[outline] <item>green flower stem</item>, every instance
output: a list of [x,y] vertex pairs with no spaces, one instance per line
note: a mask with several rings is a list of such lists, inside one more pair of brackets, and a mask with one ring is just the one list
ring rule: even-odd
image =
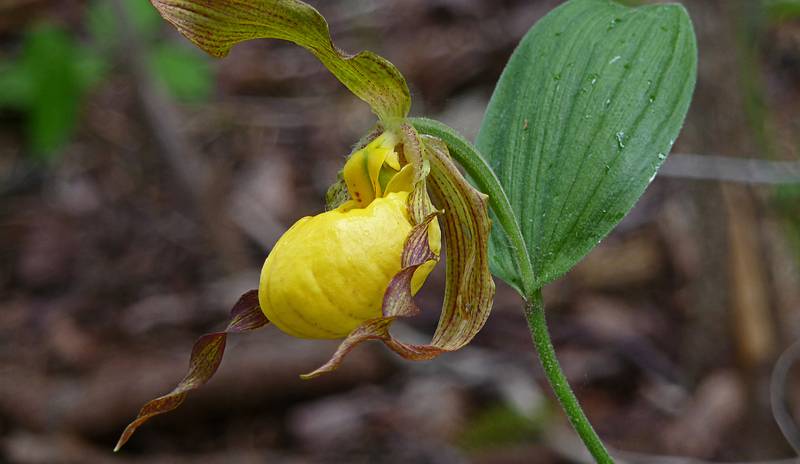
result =
[[539,289],[525,304],[525,314],[534,344],[539,354],[541,364],[555,394],[573,427],[583,441],[585,445],[596,461],[603,464],[614,462],[607,450],[586,416],[565,375],[556,356],[555,350],[547,326],[544,305],[541,292]]
[[596,461],[603,464],[614,462],[583,411],[562,370],[556,355],[547,327],[541,289],[537,288],[534,273],[525,242],[506,194],[494,172],[486,161],[476,150],[473,145],[449,127],[437,121],[421,118],[412,118],[411,122],[420,133],[438,137],[446,143],[452,156],[464,169],[474,182],[477,188],[489,196],[490,205],[496,216],[500,225],[506,233],[514,247],[516,260],[521,280],[522,292],[525,299],[525,313],[533,341],[538,353],[543,369],[556,396],[574,428]]
[[500,225],[506,233],[517,254],[517,264],[520,275],[523,295],[529,295],[536,290],[535,277],[524,240],[506,194],[493,170],[486,161],[477,151],[473,145],[447,125],[434,120],[423,118],[411,118],[411,123],[420,133],[437,137],[445,142],[452,156],[464,169],[473,181],[479,190],[489,196],[489,203],[497,218]]

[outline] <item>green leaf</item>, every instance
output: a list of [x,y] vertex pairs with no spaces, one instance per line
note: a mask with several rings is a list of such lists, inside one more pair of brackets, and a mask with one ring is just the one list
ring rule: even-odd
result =
[[[90,4],[86,14],[85,21],[94,43],[105,49],[109,50],[117,46],[121,38],[118,25],[119,21],[115,13],[112,2],[105,0],[96,0]],[[129,17],[138,39],[145,43],[150,42],[158,38],[158,34],[163,24],[157,12],[146,1],[124,1],[120,4]]]
[[29,106],[33,96],[33,86],[30,78],[30,74],[26,68],[17,63],[2,63],[0,66],[0,108],[7,107],[19,110],[24,110]]
[[50,160],[63,145],[68,142],[74,131],[82,98],[86,90],[101,78],[106,68],[104,61],[90,49],[78,46],[72,37],[59,27],[47,24],[38,24],[26,32],[22,55],[16,62],[0,64],[0,107],[9,107],[24,113],[26,117],[26,135],[33,155],[44,160]]
[[764,0],[763,4],[770,18],[777,22],[791,20],[800,17],[800,0]]
[[30,80],[31,91],[28,107],[27,131],[32,151],[38,156],[49,158],[68,141],[72,134],[77,120],[80,101],[83,91],[75,63],[79,53],[71,39],[64,31],[52,26],[43,25],[31,30],[25,40],[24,57],[21,63]]
[[96,0],[91,3],[86,11],[84,19],[87,28],[93,42],[105,49],[109,49],[116,45],[119,41],[119,33],[117,25],[117,20],[114,14],[111,2],[104,0]]
[[157,76],[165,85],[172,95],[183,101],[194,102],[206,100],[211,94],[213,87],[213,76],[208,57],[201,54],[198,50],[167,43],[157,46],[150,52],[149,61]]
[[[691,22],[685,10],[680,5],[666,4],[631,8],[606,0],[573,0],[559,7],[534,26],[522,40],[503,73],[492,98],[476,143],[497,175],[517,217],[535,275],[536,289],[565,273],[590,251],[631,209],[666,158],[681,127],[690,102],[696,78],[696,44]],[[518,289],[524,287],[514,260],[520,255],[500,228],[493,228],[491,245],[492,271]]]
[[331,40],[327,22],[313,7],[298,0],[253,0],[246,2],[239,0],[222,0],[211,2],[207,0],[150,0],[164,18],[171,23],[185,36],[212,56],[221,57],[227,55],[231,47],[240,42],[261,38],[272,38],[290,41],[305,48],[320,60],[350,91],[370,105],[373,111],[386,123],[397,124],[401,118],[406,116],[410,107],[410,94],[404,78],[390,62],[371,52],[364,51],[354,55],[349,55],[336,48]]
[[85,91],[99,84],[106,76],[110,67],[109,61],[101,54],[97,52],[93,47],[83,46],[75,50],[74,68],[81,91]]
[[462,448],[471,453],[500,449],[506,449],[535,441],[545,426],[547,417],[546,411],[536,411],[536,416],[530,417],[508,404],[494,404],[488,408],[480,411],[475,417],[469,420],[459,438],[458,442]]
[[[144,1],[125,1],[123,4],[129,14],[135,30],[145,39],[156,38],[163,24],[157,13]],[[117,24],[116,20],[111,24]]]

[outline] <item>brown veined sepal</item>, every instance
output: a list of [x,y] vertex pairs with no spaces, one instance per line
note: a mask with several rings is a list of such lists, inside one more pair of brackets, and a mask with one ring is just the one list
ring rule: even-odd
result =
[[[408,200],[410,216],[416,223],[406,242],[402,258],[402,267],[387,287],[383,300],[382,317],[366,321],[348,335],[328,362],[318,369],[300,377],[309,379],[337,369],[348,353],[358,345],[368,340],[380,340],[392,351],[408,360],[429,360],[443,353],[457,350],[471,341],[484,325],[490,313],[495,287],[488,265],[488,242],[491,225],[488,215],[488,198],[468,183],[451,158],[445,144],[437,138],[426,136],[420,137],[410,125],[404,124],[401,128],[404,153],[408,162],[414,165],[418,175],[415,188]],[[430,249],[427,233],[428,225],[438,216],[444,234],[446,255],[446,284],[444,301],[438,326],[430,344],[409,344],[398,341],[389,332],[391,324],[399,318],[415,316],[420,310],[412,296],[410,282],[415,270],[427,262],[438,258]],[[428,187],[442,210],[437,212],[428,195]]]

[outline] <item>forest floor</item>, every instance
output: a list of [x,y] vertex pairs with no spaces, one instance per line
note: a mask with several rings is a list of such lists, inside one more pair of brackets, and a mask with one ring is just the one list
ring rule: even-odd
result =
[[[307,52],[286,43],[262,41],[240,45],[222,62],[199,57],[212,70],[212,91],[206,98],[177,102],[139,62],[149,47],[122,29],[104,74],[82,93],[73,136],[47,163],[31,157],[25,112],[0,107],[0,412],[0,461],[18,463],[247,463],[251,462],[520,463],[589,462],[549,392],[527,331],[519,298],[499,281],[494,311],[484,330],[468,348],[423,364],[399,360],[377,343],[360,346],[336,373],[308,382],[297,377],[323,364],[337,343],[291,339],[274,328],[232,337],[217,376],[176,411],[145,424],[118,456],[110,453],[118,435],[144,402],[169,390],[184,374],[193,341],[201,334],[223,328],[229,307],[243,291],[256,287],[261,263],[281,233],[298,218],[321,211],[324,195],[351,147],[374,123],[367,107],[344,90]],[[679,174],[655,180],[635,209],[609,237],[569,274],[545,289],[551,328],[559,357],[592,422],[609,445],[630,462],[670,462],[665,455],[717,461],[778,460],[793,456],[770,411],[770,379],[777,357],[800,336],[799,197],[783,188],[680,178]],[[392,0],[372,1],[314,2],[329,19],[336,44],[346,50],[371,49],[392,60],[409,80],[414,100],[413,114],[438,118],[473,138],[497,78],[520,36],[559,1]],[[741,32],[747,11],[726,1],[687,0],[702,48],[696,100],[674,152],[797,160],[800,153],[800,20],[764,23],[743,46]],[[79,44],[87,43],[86,1],[0,1],[0,64],[25,56],[24,35],[43,19],[59,25]],[[421,341],[435,328],[444,280],[441,265],[419,296],[424,314],[395,331],[402,338]],[[786,401],[800,418],[800,378],[784,378]],[[186,45],[164,24],[160,39]],[[742,63],[757,67],[743,74]]]

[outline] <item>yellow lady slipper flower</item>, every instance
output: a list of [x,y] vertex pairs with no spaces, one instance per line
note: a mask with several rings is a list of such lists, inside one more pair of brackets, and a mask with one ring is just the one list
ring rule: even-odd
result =
[[[406,241],[413,227],[407,206],[409,194],[412,190],[412,166],[402,160],[396,150],[399,137],[390,132],[384,133],[351,156],[343,170],[344,180],[351,198],[333,210],[299,220],[281,237],[265,261],[261,274],[258,295],[260,307],[268,319],[287,334],[303,338],[343,338],[364,322],[381,316],[384,296],[389,282],[401,269],[401,258]],[[412,294],[417,292],[435,265],[435,261],[428,261],[415,271],[412,281]],[[429,246],[436,256],[440,253],[441,239],[438,222],[434,220],[428,227]]]
[[[491,223],[488,216],[487,197],[469,185],[450,156],[447,145],[439,138],[419,134],[407,118],[411,102],[405,78],[390,62],[366,50],[352,56],[333,46],[325,19],[312,7],[299,0],[218,0],[150,0],[162,16],[199,47],[214,56],[224,57],[235,43],[257,38],[273,38],[291,41],[309,50],[353,93],[370,105],[383,132],[350,156],[342,171],[342,181],[329,192],[330,211],[300,219],[281,237],[264,263],[258,289],[246,292],[232,308],[227,329],[201,336],[193,347],[188,372],[173,390],[146,403],[122,434],[115,449],[119,450],[139,427],[153,417],[177,408],[190,392],[205,384],[220,366],[228,334],[253,331],[272,323],[290,335],[306,338],[345,338],[327,363],[302,378],[311,378],[335,370],[351,350],[367,340],[381,340],[386,347],[408,360],[424,360],[459,349],[470,342],[487,321],[495,291],[488,264],[488,246]],[[413,298],[438,260],[445,235],[445,289],[439,324],[429,344],[408,344],[392,337],[390,327],[399,318],[411,317],[421,312]]]

